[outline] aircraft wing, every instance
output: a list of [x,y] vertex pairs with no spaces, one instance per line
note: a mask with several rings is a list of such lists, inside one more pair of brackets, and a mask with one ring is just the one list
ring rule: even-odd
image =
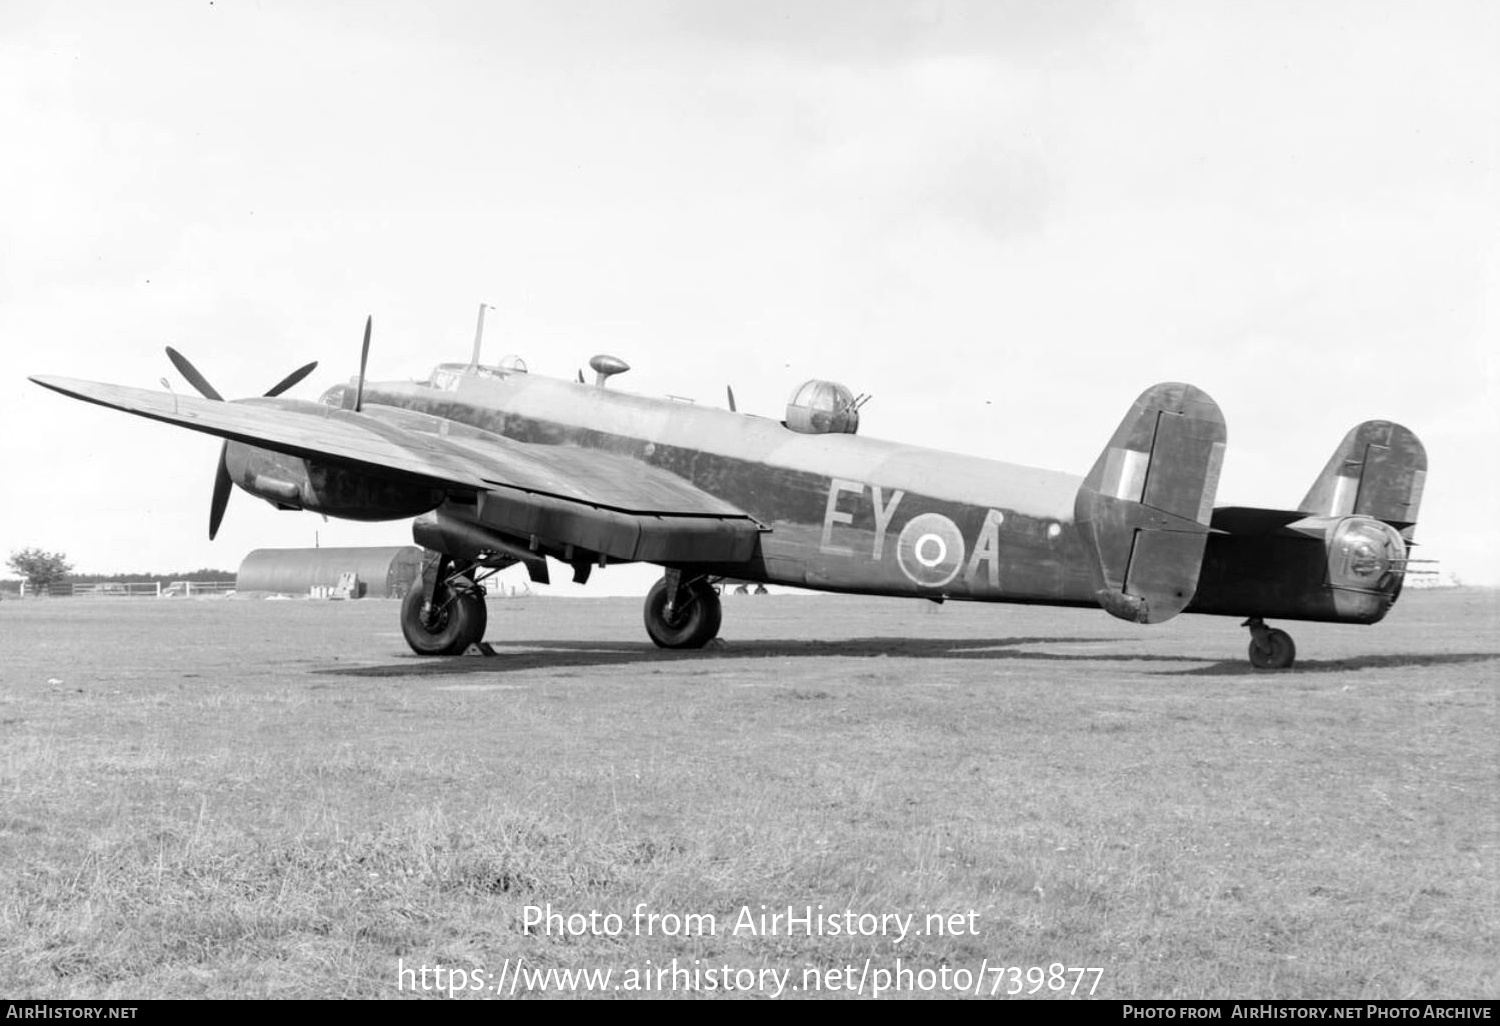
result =
[[[673,474],[623,455],[563,446],[524,443],[442,419],[394,408],[373,406],[359,413],[304,400],[261,398],[224,402],[130,387],[38,375],[34,383],[78,399],[234,441],[450,491],[474,492],[500,501],[518,531],[604,551],[621,558],[670,559],[674,551],[691,552],[695,560],[747,560],[762,527],[750,515]],[[605,548],[584,543],[601,535],[607,539],[650,534],[658,540],[654,546],[612,544]],[[689,534],[696,539],[691,545],[673,545],[672,538]],[[560,524],[560,535],[525,528]]]

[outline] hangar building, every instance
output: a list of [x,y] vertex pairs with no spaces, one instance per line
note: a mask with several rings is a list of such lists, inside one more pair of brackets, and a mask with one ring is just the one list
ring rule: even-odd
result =
[[307,596],[313,587],[336,588],[343,574],[354,573],[363,584],[366,597],[402,598],[420,573],[424,550],[416,546],[381,547],[259,549],[249,552],[239,567],[236,584],[237,593],[273,593]]

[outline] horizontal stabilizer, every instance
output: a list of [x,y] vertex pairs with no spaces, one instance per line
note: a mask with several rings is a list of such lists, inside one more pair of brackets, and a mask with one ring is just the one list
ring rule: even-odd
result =
[[1425,448],[1413,432],[1399,424],[1379,419],[1361,423],[1347,434],[1299,506],[1302,513],[1326,516],[1365,515],[1397,526],[1410,540],[1409,530],[1417,521],[1427,468]]
[[1196,387],[1178,382],[1154,385],[1137,399],[1081,485],[1075,503],[1075,520],[1089,554],[1098,602],[1115,617],[1142,623],[1157,623],[1173,617],[1190,602],[1196,590],[1227,435],[1222,415],[1213,399]]

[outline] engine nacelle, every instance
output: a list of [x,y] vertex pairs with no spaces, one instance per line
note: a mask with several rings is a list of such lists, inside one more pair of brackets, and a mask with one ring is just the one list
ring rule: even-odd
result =
[[446,498],[441,490],[408,483],[377,475],[230,441],[224,454],[232,481],[242,489],[282,509],[301,509],[350,520],[375,521],[407,519],[436,508]]

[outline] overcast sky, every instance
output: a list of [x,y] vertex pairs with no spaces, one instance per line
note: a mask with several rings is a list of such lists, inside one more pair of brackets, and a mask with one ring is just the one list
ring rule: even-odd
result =
[[595,353],[612,352],[634,365],[618,387],[718,404],[732,382],[742,408],[777,416],[801,379],[828,376],[872,395],[862,433],[1083,474],[1136,394],[1156,380],[1189,380],[1218,399],[1230,429],[1219,503],[1293,507],[1349,427],[1369,417],[1400,420],[1425,440],[1431,465],[1417,553],[1472,582],[1499,584],[1500,389],[1500,4],[1489,2],[733,2],[7,2],[0,6],[0,467],[0,553],[31,546],[66,551],[80,571],[234,569],[251,547],[410,542],[407,524],[357,525],[283,512],[236,492],[217,542],[205,538],[217,440],[64,399],[24,380],[37,372],[188,391],[161,351],[179,347],[225,395],[256,395],[306,360],[322,365],[294,394],[309,398],[355,372],[364,316],[375,316],[371,378],[423,377],[434,362],[467,359],[477,303],[491,302],[485,355],[522,354],[534,371],[569,377]]

